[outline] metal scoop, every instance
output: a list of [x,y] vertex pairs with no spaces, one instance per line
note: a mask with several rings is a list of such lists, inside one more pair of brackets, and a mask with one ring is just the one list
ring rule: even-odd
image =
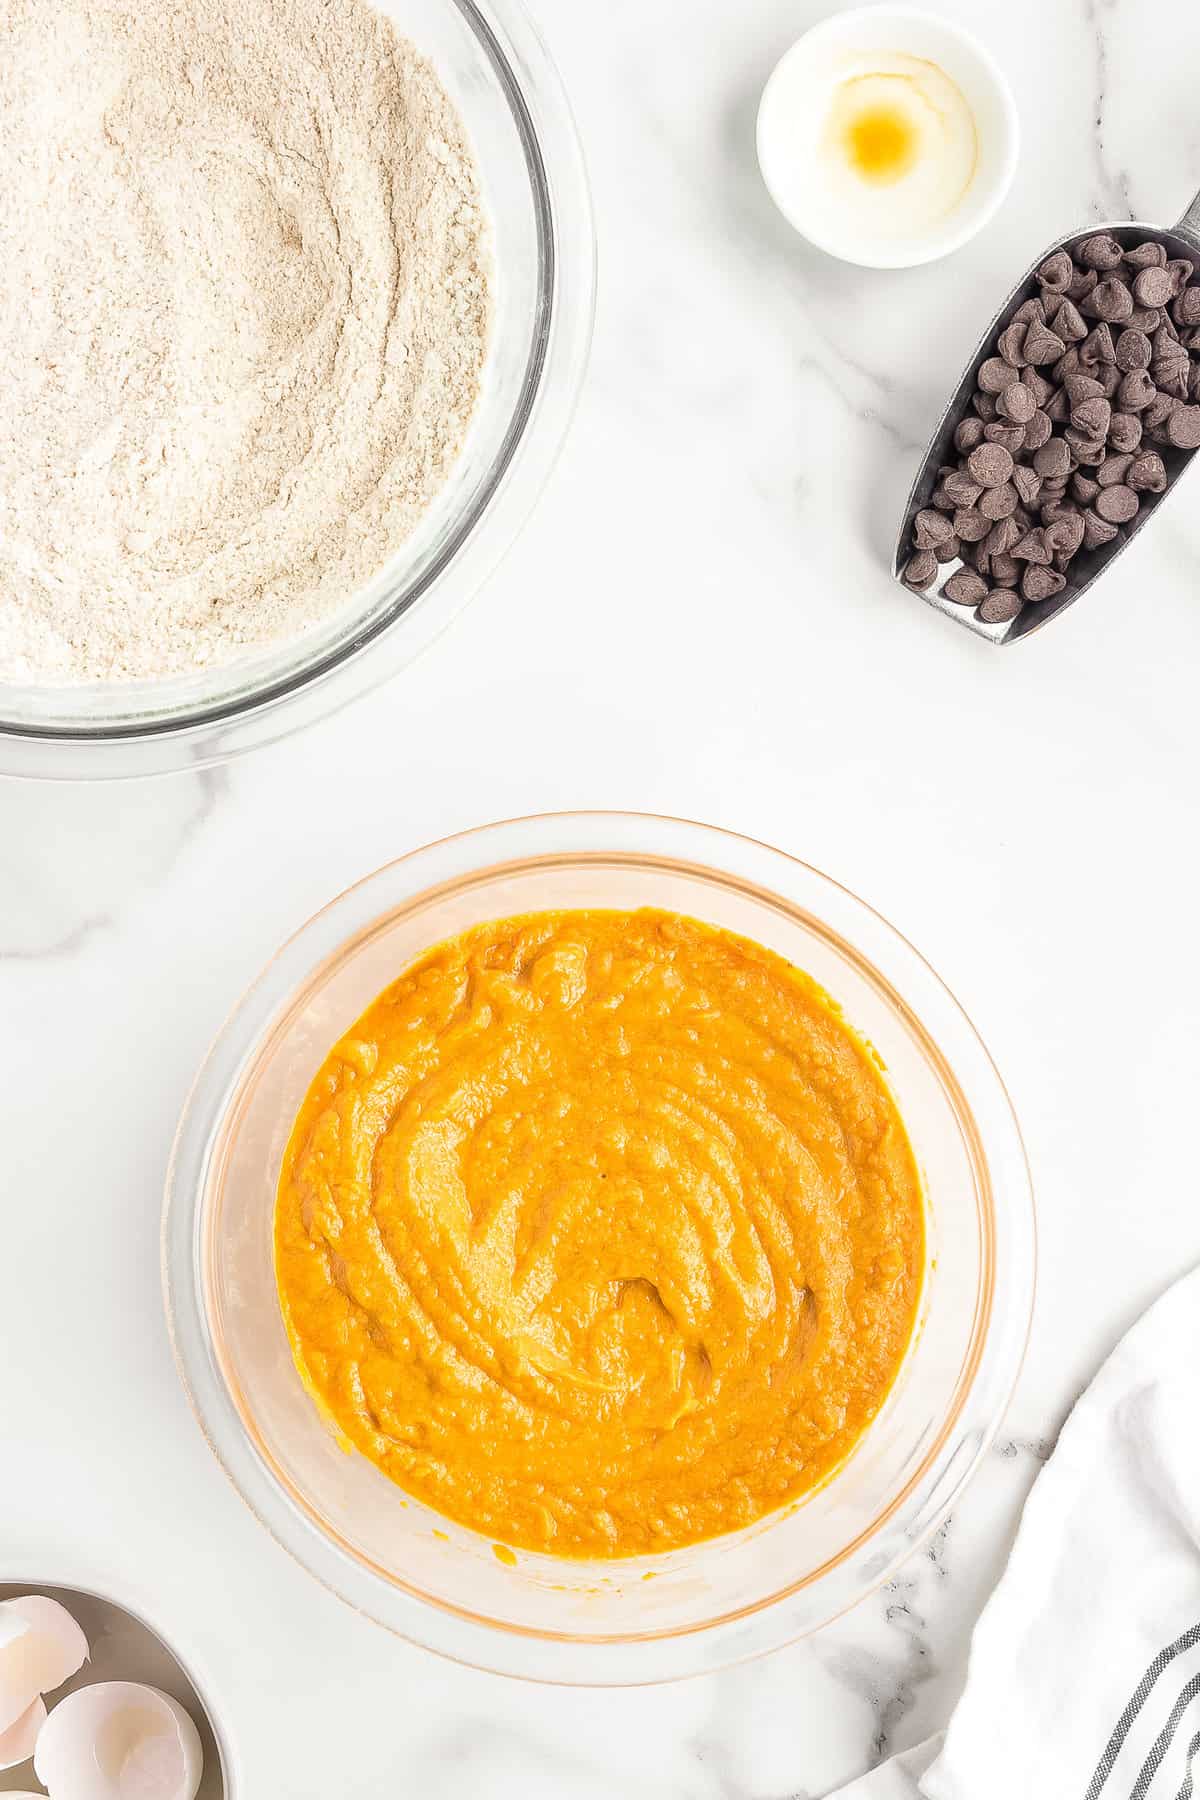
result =
[[[1200,193],[1171,230],[1135,221],[1099,222],[1046,247],[997,310],[950,399],[932,437],[906,503],[893,564],[893,574],[898,582],[911,555],[913,523],[917,512],[928,505],[941,466],[957,460],[952,440],[955,426],[968,411],[980,366],[994,351],[997,335],[1009,314],[1026,299],[1042,292],[1034,276],[1048,256],[1063,248],[1073,255],[1086,239],[1108,233],[1125,248],[1151,239],[1162,243],[1169,259],[1186,258],[1200,269]],[[1110,543],[1091,550],[1083,549],[1070,561],[1065,587],[1049,601],[1026,604],[1016,618],[1003,624],[985,624],[971,610],[943,598],[940,591],[949,576],[968,566],[958,559],[940,566],[929,590],[906,589],[976,634],[1002,646],[1026,637],[1058,616],[1091,586],[1138,534],[1173,490],[1195,453],[1156,444],[1167,469],[1167,486],[1161,495],[1144,494],[1138,516]]]

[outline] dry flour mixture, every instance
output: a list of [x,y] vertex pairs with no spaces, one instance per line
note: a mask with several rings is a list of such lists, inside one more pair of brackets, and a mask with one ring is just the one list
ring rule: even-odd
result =
[[0,679],[66,681],[152,677],[204,668],[307,627],[342,605],[410,532],[449,473],[477,400],[488,335],[487,235],[474,168],[455,112],[433,70],[365,0],[0,0]]

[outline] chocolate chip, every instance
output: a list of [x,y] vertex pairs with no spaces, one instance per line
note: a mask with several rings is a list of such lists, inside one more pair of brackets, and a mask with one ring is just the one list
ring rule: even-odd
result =
[[1117,526],[1103,519],[1094,508],[1089,508],[1084,515],[1084,529],[1083,546],[1087,549],[1095,549],[1112,541],[1117,536]]
[[965,570],[954,573],[945,583],[941,591],[945,598],[956,604],[966,606],[975,606],[989,593],[988,584],[980,575]]
[[993,558],[1007,554],[1023,534],[1023,529],[1018,523],[1013,513],[999,519],[983,541],[983,548]]
[[944,490],[951,503],[952,509],[960,506],[973,507],[983,491],[981,485],[964,472],[956,471],[948,475],[942,484]]
[[962,549],[958,537],[953,534],[943,542],[933,546],[933,553],[938,563],[945,564],[959,559]]
[[1080,342],[1088,336],[1088,328],[1082,316],[1072,301],[1064,297],[1055,311],[1053,319],[1054,332],[1069,345]]
[[1054,386],[1065,385],[1066,381],[1076,375],[1089,373],[1089,368],[1083,364],[1080,345],[1071,345],[1058,360],[1049,369],[1049,378]]
[[1139,505],[1138,496],[1133,489],[1122,483],[1103,489],[1096,501],[1094,510],[1101,519],[1116,525],[1127,523],[1136,515]]
[[1007,481],[999,485],[987,489],[980,498],[978,508],[990,521],[998,521],[1012,514],[1018,502],[1017,491],[1011,482]]
[[971,452],[967,460],[969,474],[984,487],[997,486],[1011,478],[1013,466],[1013,456],[1000,445],[984,443]]
[[1025,427],[1025,439],[1024,448],[1031,453],[1036,451],[1049,441],[1053,430],[1053,423],[1046,412],[1039,408]]
[[953,530],[960,540],[967,543],[977,543],[986,536],[992,522],[981,512],[974,508],[959,508],[955,513],[953,519]]
[[1083,540],[1085,526],[1083,513],[1075,508],[1057,510],[1054,519],[1047,524],[1045,530],[1045,543],[1056,558],[1068,563],[1078,550]]
[[948,520],[939,512],[929,509],[923,509],[917,513],[914,523],[914,540],[917,550],[932,550],[939,544],[944,543],[953,533],[953,528]]
[[1077,431],[1095,439],[1107,436],[1112,414],[1112,409],[1108,400],[1102,397],[1091,397],[1080,400],[1071,410],[1071,425]]
[[1069,426],[1064,435],[1065,441],[1076,464],[1087,467],[1097,466],[1104,460],[1106,453],[1106,444],[1103,436],[1095,437],[1089,432],[1082,432]]
[[1103,398],[1104,390],[1101,382],[1085,374],[1076,373],[1067,377],[1064,383],[1070,404],[1072,408],[1085,400],[1093,398]]
[[1124,373],[1148,368],[1152,357],[1151,339],[1144,332],[1128,327],[1120,333],[1115,346],[1116,364]]
[[1123,373],[1114,365],[1099,365],[1097,369],[1097,377],[1099,381],[1104,395],[1110,402],[1115,400]]
[[1096,479],[1100,487],[1104,488],[1124,482],[1126,476],[1133,460],[1132,454],[1120,453],[1107,456],[1098,469]]
[[1016,466],[1013,471],[1012,482],[1017,491],[1020,502],[1028,508],[1036,505],[1042,484],[1041,478],[1034,469],[1024,466]]
[[1182,293],[1195,272],[1193,264],[1184,258],[1170,260],[1167,264],[1167,270],[1174,280],[1173,299],[1178,297]]
[[1071,466],[1071,457],[1069,448],[1064,439],[1052,437],[1045,445],[1036,451],[1033,458],[1033,465],[1036,472],[1044,478],[1069,474]]
[[1189,399],[1194,402],[1200,401],[1200,362],[1194,362],[1191,366],[1189,377]]
[[1021,610],[1023,602],[1016,593],[1008,589],[993,589],[979,606],[978,617],[982,622],[998,624],[1006,623],[1015,618]]
[[920,550],[910,558],[903,572],[903,579],[906,584],[916,589],[925,590],[936,577],[938,566],[936,559],[930,550]]
[[1045,306],[1041,296],[1035,296],[1020,304],[1012,314],[1010,323],[1027,325],[1033,321],[1043,325],[1047,322]]
[[1142,243],[1123,252],[1125,263],[1135,271],[1153,267],[1165,267],[1167,259],[1165,249],[1161,243],[1150,240]]
[[954,444],[959,453],[965,455],[983,440],[984,422],[977,418],[968,417],[961,420],[955,429]]
[[1083,299],[1081,309],[1085,315],[1110,323],[1122,322],[1128,319],[1133,309],[1133,299],[1129,289],[1112,275],[1101,282]]
[[1047,418],[1054,424],[1063,423],[1069,418],[1070,406],[1069,397],[1064,386],[1053,393],[1045,403],[1042,410]]
[[985,427],[985,440],[1006,449],[1014,458],[1023,448],[1025,440],[1025,428],[999,419]]
[[1030,564],[1026,566],[1021,579],[1021,594],[1025,600],[1033,603],[1042,602],[1058,594],[1065,586],[1065,576],[1055,570]]
[[1120,246],[1110,234],[1098,234],[1085,240],[1076,250],[1076,258],[1084,268],[1106,271],[1116,268],[1123,260],[1123,252]]
[[1157,387],[1183,401],[1187,393],[1187,374],[1191,365],[1185,347],[1179,342],[1173,327],[1169,336],[1165,323],[1155,333],[1151,346],[1150,377]]
[[1166,442],[1166,428],[1171,416],[1181,403],[1177,397],[1158,391],[1142,414],[1143,428],[1146,433],[1152,435],[1161,434]]
[[1185,288],[1174,301],[1172,308],[1172,316],[1176,325],[1181,328],[1193,328],[1200,325],[1200,286]]
[[1150,373],[1160,393],[1179,400],[1187,399],[1189,393],[1190,365],[1186,351],[1178,355],[1152,363]]
[[1136,450],[1142,440],[1142,422],[1135,412],[1115,412],[1108,424],[1108,441],[1114,450]]
[[1030,365],[1022,369],[1021,382],[1033,395],[1038,406],[1043,406],[1053,391],[1053,384]]
[[994,555],[991,559],[990,574],[993,584],[1000,588],[1014,588],[1017,584],[1024,566],[1008,553]]
[[998,336],[997,345],[1000,356],[1014,368],[1020,368],[1024,363],[1023,347],[1026,334],[1026,324],[1015,320]]
[[1015,558],[1021,561],[1048,564],[1051,559],[1051,550],[1047,544],[1044,528],[1038,527],[1026,533],[1013,548],[1012,553]]
[[1076,270],[1072,279],[1064,290],[1067,297],[1078,305],[1094,290],[1100,278],[1096,270]]
[[1027,424],[1037,409],[1037,401],[1030,389],[1019,380],[1006,387],[997,400],[998,413],[1011,422],[1022,425]]
[[999,395],[1009,386],[1019,380],[1019,370],[999,356],[990,357],[982,364],[977,378],[979,386],[984,392]]
[[1176,360],[1180,358],[1187,359],[1187,352],[1180,340],[1178,331],[1173,322],[1165,316],[1151,337],[1151,363]]
[[985,422],[992,422],[997,416],[996,397],[977,389],[973,396],[971,404],[978,417]]
[[1076,272],[1070,256],[1066,251],[1060,249],[1049,256],[1036,271],[1037,278],[1044,288],[1054,291],[1065,292],[1075,279]]
[[1079,347],[1079,354],[1084,367],[1115,363],[1115,345],[1108,323],[1103,322],[1094,328]]
[[1154,451],[1143,451],[1132,460],[1126,483],[1136,492],[1162,493],[1167,485],[1167,476],[1162,457]]
[[1127,324],[1128,328],[1139,330],[1149,336],[1163,320],[1162,308],[1144,308],[1135,306]]
[[1081,505],[1086,506],[1094,500],[1099,491],[1099,481],[1081,471],[1076,471],[1071,478],[1071,490],[1075,498]]
[[1148,267],[1138,272],[1133,281],[1132,288],[1133,297],[1140,306],[1159,307],[1166,305],[1175,295],[1176,290],[1174,277],[1166,268]]
[[1033,322],[1028,326],[1023,347],[1023,355],[1026,363],[1039,367],[1055,361],[1065,353],[1066,346],[1062,338],[1046,326]]
[[1142,412],[1156,396],[1155,384],[1146,370],[1133,370],[1122,378],[1117,394],[1120,410],[1127,412]]
[[1182,450],[1192,450],[1200,447],[1200,406],[1192,405],[1183,405],[1174,410],[1167,421],[1167,430],[1168,440],[1174,448]]

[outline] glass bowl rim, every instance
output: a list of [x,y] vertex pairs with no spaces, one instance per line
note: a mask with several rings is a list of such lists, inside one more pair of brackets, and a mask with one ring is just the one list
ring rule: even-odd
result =
[[[399,1635],[467,1665],[538,1681],[574,1685],[637,1685],[715,1670],[783,1646],[830,1622],[877,1588],[941,1526],[998,1430],[1025,1357],[1036,1277],[1036,1239],[1028,1160],[1008,1092],[969,1016],[920,952],[872,906],[812,865],[758,840],[695,821],[648,814],[594,811],[537,814],[473,827],[418,847],[370,872],[330,900],[285,940],[236,1002],[201,1065],[184,1108],[169,1163],[162,1231],[162,1274],[168,1329],[178,1372],[207,1444],[244,1502],[282,1547],[340,1598]],[[589,862],[657,867],[745,891],[820,936],[865,977],[913,1034],[942,1085],[967,1143],[977,1189],[983,1250],[972,1334],[950,1405],[916,1470],[855,1538],[818,1568],[731,1612],[680,1627],[597,1635],[546,1630],[480,1615],[398,1578],[337,1537],[277,1468],[234,1393],[211,1333],[207,1303],[206,1204],[244,1101],[248,1075],[324,977],[400,915],[411,916],[437,900],[518,871]],[[813,887],[891,951],[942,1005],[976,1077],[991,1084],[992,1127],[1007,1134],[1005,1191],[999,1204],[975,1113],[949,1059],[914,1008],[860,946],[781,888],[746,878],[747,867]],[[847,1564],[903,1511],[904,1547],[868,1574],[852,1575]],[[782,1619],[788,1601],[817,1591],[838,1575],[840,1591],[821,1616],[799,1624]],[[438,882],[420,879],[426,865],[448,857],[454,872]],[[663,852],[662,841],[716,854],[717,861]],[[375,905],[381,884],[404,882],[403,894]],[[543,840],[535,851],[497,856],[530,836]],[[1004,1309],[994,1306],[999,1281],[1004,1282]],[[314,939],[333,939],[314,953]]]
[[590,189],[577,128],[556,65],[522,0],[447,0],[477,41],[510,108],[525,160],[538,244],[537,294],[521,387],[500,444],[477,494],[451,526],[446,542],[419,574],[401,579],[371,619],[347,624],[339,640],[275,671],[263,670],[248,687],[237,685],[235,661],[222,692],[168,709],[156,696],[192,677],[118,684],[129,705],[112,721],[87,716],[43,721],[12,714],[10,706],[77,691],[72,686],[0,682],[0,774],[36,779],[124,778],[219,763],[289,733],[367,693],[413,662],[477,595],[526,522],[559,457],[578,403],[591,345],[596,295],[596,245]]

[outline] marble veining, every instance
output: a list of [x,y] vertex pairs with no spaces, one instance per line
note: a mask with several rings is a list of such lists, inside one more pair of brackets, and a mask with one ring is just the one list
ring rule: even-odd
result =
[[1121,0],[1082,0],[1085,33],[1089,43],[1094,71],[1094,122],[1092,150],[1097,190],[1094,209],[1099,217],[1113,220],[1136,216],[1130,202],[1131,178],[1128,169],[1112,167],[1105,139],[1105,111],[1108,88],[1111,81],[1108,24],[1116,13]]

